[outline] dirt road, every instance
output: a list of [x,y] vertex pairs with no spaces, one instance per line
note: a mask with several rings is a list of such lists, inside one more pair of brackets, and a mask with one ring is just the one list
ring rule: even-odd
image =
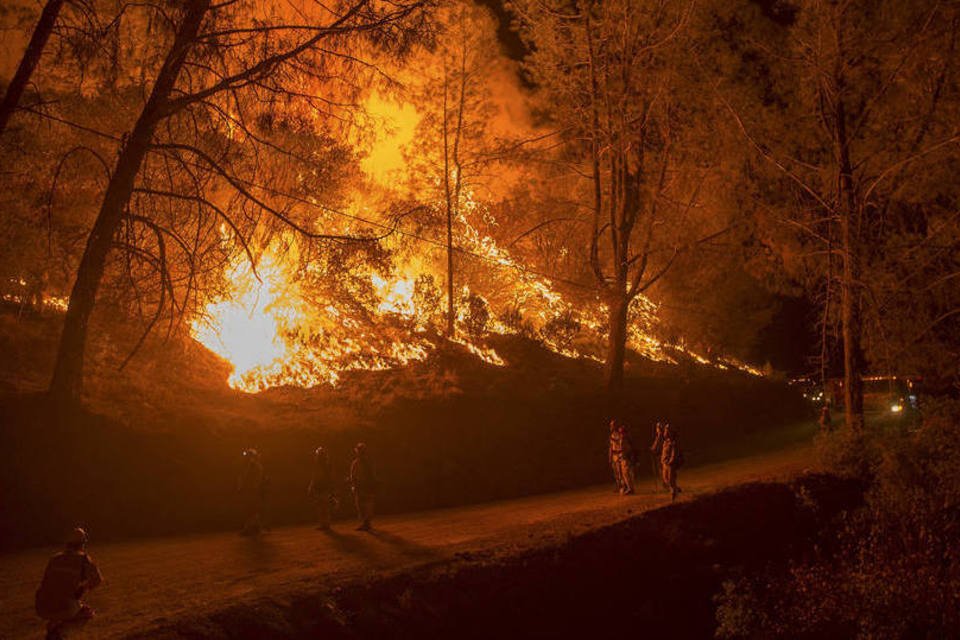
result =
[[[352,521],[337,523],[329,534],[304,526],[275,529],[259,539],[248,539],[233,533],[208,534],[97,545],[95,539],[90,550],[105,576],[105,584],[87,599],[99,614],[82,637],[112,638],[159,624],[199,608],[211,610],[241,601],[304,587],[331,586],[365,575],[443,560],[459,553],[509,553],[628,518],[643,511],[669,504],[669,496],[653,491],[652,481],[645,481],[636,496],[619,497],[607,486],[482,505],[387,517],[377,520],[373,533],[355,532]],[[33,594],[52,549],[39,549],[0,557],[0,639],[42,638],[42,624],[33,613]],[[810,466],[809,447],[800,448],[691,469],[680,475],[685,499],[746,481],[787,477]]]

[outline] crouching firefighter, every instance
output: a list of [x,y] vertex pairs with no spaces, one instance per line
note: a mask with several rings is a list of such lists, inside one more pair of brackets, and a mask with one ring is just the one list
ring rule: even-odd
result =
[[94,615],[94,610],[82,602],[82,596],[102,583],[102,577],[97,566],[86,553],[87,533],[81,528],[77,527],[70,532],[63,551],[57,554],[49,560],[40,586],[35,594],[35,605],[36,613],[47,622],[46,633],[46,640],[60,640],[66,637],[68,632],[82,628]]

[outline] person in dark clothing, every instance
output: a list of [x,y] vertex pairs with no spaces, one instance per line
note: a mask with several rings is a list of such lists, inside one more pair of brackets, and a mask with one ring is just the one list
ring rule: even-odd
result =
[[377,480],[365,443],[358,443],[354,450],[355,456],[350,469],[350,483],[354,496],[356,509],[360,523],[356,530],[369,531],[372,527],[372,519],[374,514],[375,498],[377,486]]
[[651,465],[654,478],[655,490],[658,491],[663,487],[662,478],[663,472],[661,466],[661,460],[664,438],[664,424],[658,421],[655,426],[653,442],[649,450],[650,451]]
[[621,439],[616,420],[612,418],[609,424],[608,455],[608,462],[611,468],[615,482],[615,492],[622,494],[624,490],[625,483],[622,474],[622,467],[620,463],[619,455],[621,450]]
[[237,483],[237,491],[240,496],[244,514],[244,523],[241,531],[241,535],[258,535],[264,531],[262,519],[266,489],[266,478],[260,456],[256,449],[243,450],[243,465]]
[[35,595],[35,607],[37,614],[47,622],[46,640],[60,640],[65,637],[69,631],[82,628],[94,615],[94,611],[80,600],[84,594],[100,585],[102,581],[102,577],[97,566],[86,552],[87,534],[82,528],[77,527],[69,534],[64,550],[51,558],[48,563],[40,586]]
[[314,502],[316,506],[319,530],[326,530],[330,529],[331,512],[335,507],[335,497],[332,467],[328,454],[323,447],[318,447],[315,451],[314,465],[312,478],[308,488],[308,494]]
[[676,432],[668,423],[664,428],[664,438],[661,458],[661,462],[663,474],[663,482],[671,490],[671,499],[674,500],[681,491],[677,483],[677,474],[678,470],[684,463],[684,458]]
[[832,431],[833,427],[831,414],[828,404],[824,403],[821,409],[818,422],[819,422],[820,431],[826,433]]

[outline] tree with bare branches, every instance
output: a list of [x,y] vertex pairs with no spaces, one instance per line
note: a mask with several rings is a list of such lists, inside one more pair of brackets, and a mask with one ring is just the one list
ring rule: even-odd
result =
[[[891,257],[889,241],[898,230],[917,227],[939,207],[907,206],[906,195],[918,183],[943,191],[923,178],[926,171],[955,156],[960,139],[952,105],[957,97],[955,67],[958,19],[956,4],[935,2],[903,3],[880,0],[859,3],[829,0],[799,1],[779,28],[754,28],[743,58],[753,57],[749,67],[762,70],[769,91],[764,95],[728,75],[722,95],[733,124],[773,175],[761,200],[791,232],[774,242],[788,262],[815,267],[826,288],[824,326],[831,315],[839,319],[843,356],[845,417],[848,427],[857,432],[863,427],[863,395],[865,314],[878,310],[878,267]],[[938,196],[928,190],[923,200],[931,204]],[[745,7],[743,14],[757,14],[757,7]],[[904,216],[917,216],[910,225]]]
[[685,244],[687,220],[699,203],[700,188],[707,172],[691,160],[704,147],[693,125],[698,104],[694,68],[686,63],[693,2],[665,1],[642,4],[625,0],[616,2],[527,0],[512,3],[521,25],[521,34],[531,47],[526,67],[544,99],[544,111],[564,136],[564,158],[582,179],[580,194],[589,213],[589,265],[608,311],[608,342],[606,360],[609,391],[615,400],[622,391],[630,305],[664,276]]
[[44,5],[28,44],[15,73],[7,87],[3,100],[0,104],[0,136],[4,132],[11,117],[16,110],[33,73],[40,61],[41,56],[64,4],[66,0],[48,0]]

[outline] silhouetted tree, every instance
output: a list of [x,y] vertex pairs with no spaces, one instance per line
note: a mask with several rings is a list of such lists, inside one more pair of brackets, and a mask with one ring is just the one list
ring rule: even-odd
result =
[[[684,228],[692,210],[698,206],[700,186],[706,173],[702,148],[705,131],[694,116],[699,104],[696,66],[690,65],[689,32],[693,3],[680,1],[645,4],[625,0],[605,1],[519,0],[511,5],[519,18],[521,34],[532,49],[525,66],[543,97],[543,114],[561,131],[567,160],[590,187],[580,192],[590,213],[589,264],[608,310],[607,376],[610,393],[616,399],[622,391],[630,303],[662,278],[686,244]],[[696,155],[700,168],[691,161]]]
[[[922,181],[923,173],[956,153],[958,138],[950,102],[956,98],[955,62],[957,19],[956,6],[935,2],[903,3],[880,0],[858,3],[812,0],[794,3],[794,12],[776,28],[755,27],[742,59],[755,58],[743,67],[754,69],[763,87],[748,88],[736,75],[725,79],[737,89],[723,93],[734,122],[755,150],[779,176],[760,196],[775,210],[775,218],[801,233],[793,239],[783,237],[773,242],[787,262],[814,264],[831,292],[836,283],[840,296],[827,296],[831,305],[835,299],[842,334],[846,425],[856,432],[863,426],[864,314],[875,294],[876,272],[908,186]],[[758,19],[756,6],[743,10]]]
[[53,29],[65,0],[48,0],[44,5],[27,47],[23,55],[15,73],[8,86],[0,107],[0,136],[4,132],[11,116],[17,108],[33,73],[40,61],[41,56]]

